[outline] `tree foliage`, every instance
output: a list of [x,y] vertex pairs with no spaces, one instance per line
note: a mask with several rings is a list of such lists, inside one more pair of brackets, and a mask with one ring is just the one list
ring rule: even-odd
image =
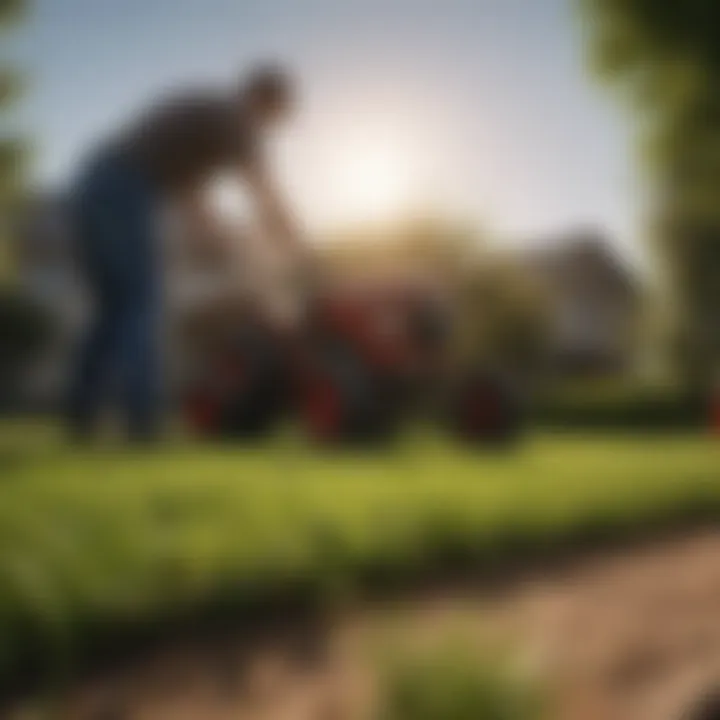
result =
[[10,106],[20,95],[22,88],[22,80],[20,74],[11,68],[0,68],[0,109]]
[[[6,278],[8,273],[10,212],[19,195],[19,191],[23,183],[24,170],[26,166],[26,145],[12,133],[8,119],[14,103],[19,96],[22,84],[20,75],[15,68],[4,62],[0,66],[0,120],[2,131],[0,138],[0,282]],[[0,33],[13,24],[22,14],[26,7],[24,0],[0,0]]]
[[547,368],[549,356],[551,331],[551,309],[550,300],[540,282],[514,258],[487,253],[467,266],[456,284],[457,297],[456,344],[458,361],[462,364],[481,364],[502,368],[529,382],[539,379]]
[[687,380],[702,387],[713,380],[720,362],[720,149],[720,4],[715,0],[580,0],[589,23],[593,64],[599,75],[617,88],[636,113],[642,152],[651,172],[656,202],[654,231],[672,283],[678,318],[677,348]]
[[23,14],[27,7],[27,4],[25,0],[0,0],[0,25],[8,24],[18,19]]
[[28,368],[31,363],[39,358],[52,340],[55,330],[53,320],[48,310],[13,289],[0,288],[0,408],[13,399],[21,386],[23,370]]

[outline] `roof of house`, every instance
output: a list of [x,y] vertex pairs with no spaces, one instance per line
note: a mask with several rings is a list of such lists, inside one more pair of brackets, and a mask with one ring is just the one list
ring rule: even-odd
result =
[[604,280],[626,294],[635,295],[639,293],[642,283],[640,276],[621,255],[609,240],[599,232],[592,230],[582,230],[561,235],[541,243],[535,243],[533,248],[524,253],[525,264],[534,271],[540,271],[553,281],[562,281],[567,274],[576,272],[582,267],[592,267],[601,273]]

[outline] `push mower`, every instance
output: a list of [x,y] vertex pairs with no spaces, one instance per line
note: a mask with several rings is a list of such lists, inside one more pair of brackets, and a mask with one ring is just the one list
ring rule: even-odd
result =
[[195,435],[210,438],[253,440],[268,436],[285,420],[295,421],[310,440],[322,445],[369,444],[384,443],[396,437],[405,420],[423,415],[439,420],[452,435],[467,442],[499,445],[514,442],[521,433],[522,415],[519,401],[508,382],[477,367],[453,372],[448,361],[448,342],[452,329],[452,310],[447,300],[416,283],[393,280],[363,284],[326,283],[313,288],[304,298],[303,311],[294,323],[279,323],[262,302],[247,297],[222,307],[206,307],[193,318],[193,370],[182,402],[186,418]]

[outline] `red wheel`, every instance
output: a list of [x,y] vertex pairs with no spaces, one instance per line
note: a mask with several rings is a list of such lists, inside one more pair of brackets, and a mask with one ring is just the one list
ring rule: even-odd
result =
[[365,446],[380,445],[392,440],[396,435],[400,418],[394,398],[381,378],[376,377],[358,356],[344,348],[334,347],[314,357],[301,380],[299,400],[299,411],[301,423],[310,438],[320,444],[354,446]]
[[476,434],[491,431],[498,423],[502,422],[501,409],[496,395],[486,387],[471,389],[466,398],[465,419],[470,432]]
[[451,393],[448,419],[453,433],[461,439],[474,443],[507,446],[513,444],[519,440],[524,428],[524,413],[518,393],[502,376],[476,372],[461,382]]
[[266,437],[276,428],[288,407],[290,399],[290,372],[287,355],[277,336],[263,327],[247,326],[242,328],[222,348],[218,348],[198,369],[184,409],[190,425],[200,436],[245,441],[252,441]]
[[220,409],[216,400],[208,394],[198,392],[191,395],[186,402],[185,413],[188,423],[193,432],[201,436],[205,436],[212,435],[216,429],[220,416]]
[[314,439],[321,442],[333,441],[341,435],[343,420],[343,397],[330,377],[320,376],[310,382],[303,399],[303,418],[309,434]]

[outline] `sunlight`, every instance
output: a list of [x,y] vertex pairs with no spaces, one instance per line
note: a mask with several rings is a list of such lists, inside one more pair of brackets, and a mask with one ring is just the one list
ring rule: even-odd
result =
[[413,141],[413,134],[396,123],[351,127],[324,139],[325,153],[329,158],[324,167],[322,182],[325,210],[325,216],[340,224],[375,223],[395,220],[409,213],[418,202],[418,163],[422,156],[422,145]]
[[[307,128],[303,134],[269,146],[283,195],[293,198],[293,204],[305,222],[320,233],[329,228],[342,228],[359,224],[382,224],[402,220],[420,208],[428,195],[428,189],[432,184],[432,175],[429,171],[435,156],[435,142],[413,120],[398,116],[357,120],[357,113],[332,114],[335,123],[329,126],[326,116]],[[231,177],[224,176],[217,179],[210,193],[211,205],[223,220],[233,223],[253,222],[254,204],[245,187]]]
[[408,210],[413,197],[413,181],[410,158],[405,156],[398,146],[382,145],[369,140],[348,145],[338,159],[336,171],[337,178],[332,190],[337,213],[349,221],[382,221],[395,218]]

